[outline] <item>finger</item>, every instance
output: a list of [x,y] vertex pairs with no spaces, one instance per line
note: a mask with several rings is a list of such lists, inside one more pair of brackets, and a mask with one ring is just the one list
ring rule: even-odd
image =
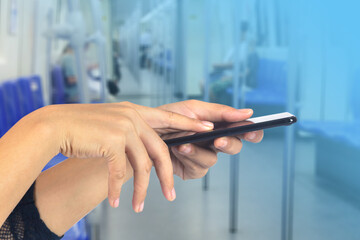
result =
[[200,178],[204,176],[207,172],[209,168],[215,164],[217,160],[216,153],[212,151],[201,148],[190,144],[186,144],[178,147],[173,147],[173,153],[182,164],[184,167],[183,176],[181,177],[185,180],[190,179]]
[[176,199],[176,193],[174,187],[173,167],[170,156],[169,150],[167,146],[160,137],[156,134],[154,130],[144,123],[143,126],[144,130],[141,133],[141,138],[152,160],[153,160],[156,172],[161,185],[162,190],[164,195],[167,200],[172,201]]
[[[164,196],[170,201],[173,201],[176,197],[175,189],[174,188],[173,169],[168,148],[167,146],[155,131],[144,121],[139,113],[133,109],[129,108],[127,110],[127,114],[133,124],[132,126],[135,128],[132,132],[137,132],[148,154],[153,161],[155,166],[156,172],[160,182]],[[156,115],[156,113],[153,114]]]
[[202,121],[194,118],[190,118],[183,115],[172,112],[159,110],[160,111],[162,111],[164,115],[163,122],[164,127],[172,129],[183,130],[193,131],[197,132],[211,130],[214,128],[214,124],[212,122],[206,121]]
[[128,143],[126,147],[126,151],[128,156],[129,161],[133,169],[134,173],[134,190],[132,203],[134,211],[138,213],[143,211],[144,207],[144,202],[147,194],[147,190],[149,183],[151,170],[152,168],[152,163],[145,147],[139,136],[136,133],[135,128],[134,131],[129,132],[128,139]]
[[253,109],[236,109],[229,106],[219,104],[211,103],[204,102],[195,100],[184,101],[184,105],[192,105],[188,107],[196,110],[197,118],[213,122],[232,122],[241,121],[247,119],[251,117],[253,113]]
[[260,131],[255,131],[242,134],[235,136],[235,137],[239,139],[243,139],[250,142],[257,143],[262,141],[264,134],[263,130],[258,130]]
[[206,121],[202,121],[196,118],[196,116],[190,117],[170,111],[163,110],[158,108],[154,108],[144,107],[135,106],[135,109],[140,110],[139,113],[146,119],[148,124],[155,128],[162,128],[182,130],[192,131],[199,132],[205,131],[212,130],[214,126],[212,122]]
[[189,117],[170,111],[166,111],[158,109],[155,109],[156,113],[160,114],[158,115],[157,119],[155,120],[160,121],[156,124],[157,128],[163,128],[181,130],[200,132],[212,130],[214,128],[214,124],[212,122],[206,121],[202,121],[198,119]]
[[111,206],[115,208],[119,207],[119,200],[121,189],[125,179],[126,173],[126,161],[125,148],[125,144],[119,144],[114,148],[113,153],[109,154],[111,156],[107,157],[108,163],[109,176],[108,177],[108,200]]
[[228,154],[234,155],[240,152],[242,148],[243,145],[240,139],[236,137],[222,137],[214,140],[214,144],[215,148],[220,150],[220,151],[225,153]]
[[203,168],[209,168],[215,165],[217,161],[217,154],[215,151],[208,149],[192,144],[185,144],[176,147],[176,150],[188,159],[194,162]]
[[264,133],[262,130],[260,131],[251,132],[244,134],[243,138],[247,141],[255,143],[258,143],[262,141],[264,134]]

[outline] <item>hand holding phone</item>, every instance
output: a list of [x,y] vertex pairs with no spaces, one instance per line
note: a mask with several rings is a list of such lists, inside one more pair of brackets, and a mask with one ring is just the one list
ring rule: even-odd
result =
[[212,141],[217,138],[228,136],[232,136],[239,135],[244,133],[249,132],[270,128],[282,126],[287,126],[294,123],[298,120],[294,115],[287,112],[282,113],[263,116],[261,117],[251,118],[245,121],[238,122],[232,123],[216,123],[214,130],[206,132],[199,133],[189,132],[185,132],[174,135],[169,139],[164,140],[169,147],[176,146],[188,143],[199,143],[203,142]]

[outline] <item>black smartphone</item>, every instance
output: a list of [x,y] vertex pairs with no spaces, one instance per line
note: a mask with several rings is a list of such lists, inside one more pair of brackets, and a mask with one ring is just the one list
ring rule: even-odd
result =
[[205,142],[212,141],[217,138],[227,136],[231,136],[240,135],[249,132],[270,128],[282,126],[287,126],[296,123],[297,119],[294,115],[287,112],[275,114],[252,118],[250,118],[244,121],[229,123],[215,123],[214,130],[206,132],[199,133],[191,132],[187,132],[172,134],[164,138],[169,138],[163,141],[170,147],[184,144],[189,143],[201,143]]

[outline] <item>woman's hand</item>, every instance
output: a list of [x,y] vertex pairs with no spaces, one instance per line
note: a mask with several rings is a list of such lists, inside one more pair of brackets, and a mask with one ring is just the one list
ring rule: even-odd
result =
[[[257,131],[234,137],[224,137],[214,140],[213,146],[207,147],[203,147],[193,144],[187,144],[171,148],[174,173],[183,179],[191,179],[203,177],[207,172],[209,168],[217,162],[217,153],[222,152],[233,155],[239,153],[242,147],[242,143],[241,139],[256,143],[261,141],[263,137],[263,131]],[[219,122],[235,122],[244,120],[250,118],[254,112],[250,109],[242,109],[238,110],[228,106],[217,104],[209,103],[193,100],[189,100],[187,101],[164,105],[159,107],[161,109],[174,112],[192,118],[204,121]]]
[[109,203],[114,207],[119,206],[119,197],[122,185],[125,179],[127,164],[133,168],[134,174],[133,208],[137,213],[143,210],[151,169],[154,164],[162,189],[164,196],[170,201],[174,200],[176,196],[173,179],[173,169],[168,148],[159,135],[154,129],[159,129],[159,132],[167,132],[183,130],[202,132],[213,128],[212,124],[161,109],[148,108],[126,102],[111,104],[89,104],[55,105],[46,107],[40,111],[43,117],[49,120],[56,129],[59,151],[67,157],[80,158],[106,158],[109,172],[108,181],[108,195]]

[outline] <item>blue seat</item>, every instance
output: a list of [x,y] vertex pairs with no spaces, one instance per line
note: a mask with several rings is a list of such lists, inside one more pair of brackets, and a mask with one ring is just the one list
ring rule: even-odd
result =
[[42,107],[44,107],[44,101],[42,89],[42,85],[40,76],[36,75],[35,75],[31,77],[30,78],[30,88],[34,104],[34,109],[38,109]]
[[360,148],[360,110],[358,106],[360,105],[360,96],[358,92],[360,88],[360,71],[358,71],[352,80],[350,91],[350,95],[349,102],[351,106],[351,110],[353,114],[354,120],[351,122],[340,122],[318,121],[299,121],[299,128],[303,130],[331,139],[339,139],[348,145]]
[[353,120],[348,122],[340,121],[299,121],[298,126],[300,129],[314,134],[317,148],[316,155],[316,174],[324,179],[334,186],[341,186],[340,191],[350,193],[350,196],[360,196],[360,179],[359,175],[360,165],[359,159],[360,151],[360,110],[358,106],[360,105],[360,96],[358,92],[360,88],[360,70],[354,77],[351,85],[349,97],[349,103],[353,116]]
[[17,81],[17,85],[19,93],[19,100],[20,104],[22,107],[22,115],[26,115],[35,110],[44,106],[44,103],[42,91],[41,80],[39,76],[33,76],[31,77],[23,77],[18,79]]
[[21,113],[22,112],[20,106],[18,93],[16,85],[14,82],[5,82],[2,87],[3,94],[4,100],[5,114],[6,116],[8,129],[5,130],[7,130],[11,128],[14,125],[23,117]]
[[90,237],[86,230],[86,218],[85,218],[76,223],[68,232],[67,231],[62,239],[63,240],[90,240]]
[[[52,88],[51,97],[52,95],[52,104],[64,104],[68,102],[66,102],[65,87],[65,81],[62,68],[59,66],[54,66],[51,72]],[[92,100],[91,103],[103,103],[103,101],[97,100]],[[100,80],[100,79],[101,78],[97,79]],[[76,102],[71,102],[74,103]]]
[[330,121],[300,121],[298,125],[300,129],[329,139],[333,139],[354,147],[360,148],[360,127],[359,123],[349,123]]
[[52,104],[64,104],[65,102],[65,84],[63,72],[62,68],[58,66],[54,66],[51,72],[52,88]]
[[246,93],[245,100],[247,104],[276,105],[285,105],[287,98],[287,83],[286,85],[287,77],[286,64],[284,61],[261,59],[259,63],[257,75],[257,88],[250,91]]
[[58,155],[53,158],[53,159],[49,161],[47,165],[46,165],[42,171],[44,171],[62,162],[67,159],[67,157],[61,154],[58,154]]
[[[287,77],[286,62],[277,60],[261,59],[259,62],[257,73],[257,87],[250,91],[246,92],[245,99],[247,105],[261,105],[268,106],[277,105],[285,106],[287,99]],[[229,88],[225,91],[229,94],[233,94],[233,88]],[[239,95],[240,100],[241,99],[242,95]]]
[[[39,108],[44,106],[41,83],[40,77],[36,76],[26,77],[20,78],[15,82],[7,82],[0,86],[0,138],[14,124],[23,116]],[[84,218],[74,225],[65,235],[63,239],[68,240],[89,240],[90,238],[86,230],[86,219]],[[43,170],[43,171],[65,160],[65,156],[59,154],[50,161]]]
[[19,98],[19,102],[21,107],[22,115],[24,116],[35,110],[33,106],[33,100],[31,97],[31,93],[29,84],[27,83],[29,80],[29,78],[23,77],[21,78],[19,78],[16,83],[17,85],[18,92]]

